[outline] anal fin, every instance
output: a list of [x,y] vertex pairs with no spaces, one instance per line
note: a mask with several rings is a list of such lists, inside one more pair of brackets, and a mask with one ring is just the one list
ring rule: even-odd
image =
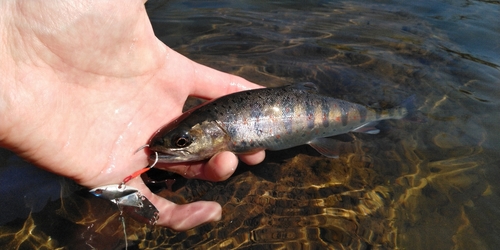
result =
[[370,122],[363,125],[351,131],[353,132],[371,134],[377,134],[381,131],[375,127],[378,123],[378,121],[374,121],[376,122]]

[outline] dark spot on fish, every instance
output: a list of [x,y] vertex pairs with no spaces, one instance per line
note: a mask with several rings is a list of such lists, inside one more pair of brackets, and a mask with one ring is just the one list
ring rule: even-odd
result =
[[281,140],[281,136],[279,134],[275,136],[274,141],[277,145],[278,144],[281,142],[280,138]]

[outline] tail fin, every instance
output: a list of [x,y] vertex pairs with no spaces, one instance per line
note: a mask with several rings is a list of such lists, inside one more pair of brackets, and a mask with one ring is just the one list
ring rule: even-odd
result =
[[404,100],[400,105],[396,106],[395,107],[383,110],[384,109],[378,109],[378,112],[380,112],[381,119],[378,120],[393,119],[406,119],[409,117],[413,116],[414,113],[416,109],[415,103],[415,99],[416,99],[415,95],[412,95]]
[[405,117],[410,117],[415,114],[416,110],[416,103],[415,105],[416,99],[416,95],[414,94],[404,100],[401,104],[400,107],[402,107],[406,109],[407,113]]
[[406,109],[407,113],[403,118],[408,121],[420,123],[422,123],[426,121],[426,119],[424,115],[418,111],[416,104],[416,96],[417,95],[413,94],[402,102],[400,107]]

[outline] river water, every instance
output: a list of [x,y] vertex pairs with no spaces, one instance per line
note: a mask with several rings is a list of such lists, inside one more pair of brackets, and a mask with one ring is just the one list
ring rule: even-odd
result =
[[[146,228],[128,220],[128,243],[136,249],[172,248],[225,249],[395,249],[492,249],[500,244],[500,125],[500,34],[500,1],[389,1],[274,1],[151,1],[146,4],[156,35],[173,49],[202,64],[244,77],[256,83],[269,87],[308,81],[316,83],[323,94],[367,105],[391,106],[415,95],[416,110],[412,118],[380,123],[381,133],[376,135],[356,135],[357,140],[345,146],[338,159],[327,159],[305,146],[277,152],[269,152],[264,163],[251,167],[241,165],[229,180],[218,183],[183,179],[178,176],[169,176],[168,188],[154,186],[158,193],[178,203],[200,200],[215,200],[223,206],[222,221],[204,225],[185,232],[176,232],[163,228]],[[71,195],[50,202],[39,212],[28,215],[0,227],[0,244],[20,244],[24,249],[65,247],[111,249],[124,248],[123,234],[115,208],[106,203],[71,190],[78,189],[66,180],[60,187]]]

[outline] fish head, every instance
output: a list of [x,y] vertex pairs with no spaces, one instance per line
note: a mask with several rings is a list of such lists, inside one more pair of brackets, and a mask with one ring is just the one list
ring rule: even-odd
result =
[[173,126],[168,125],[157,132],[150,141],[149,148],[153,153],[149,158],[150,162],[158,161],[160,163],[172,163],[198,161],[205,160],[210,158],[217,153],[228,149],[228,145],[230,138],[226,132],[220,127],[216,121],[203,121],[190,126],[186,123],[180,123]]

